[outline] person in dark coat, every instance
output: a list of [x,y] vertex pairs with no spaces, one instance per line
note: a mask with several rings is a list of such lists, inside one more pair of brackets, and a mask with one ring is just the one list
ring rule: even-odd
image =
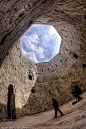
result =
[[12,120],[15,120],[16,118],[16,112],[15,114],[13,107],[12,110]]
[[57,109],[60,113],[62,117],[63,114],[59,108],[58,105],[58,101],[56,99],[52,98],[53,106],[55,110],[55,117],[53,118],[57,118]]

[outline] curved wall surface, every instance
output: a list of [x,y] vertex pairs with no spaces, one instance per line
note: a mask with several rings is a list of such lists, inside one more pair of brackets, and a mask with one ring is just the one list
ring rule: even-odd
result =
[[[12,1],[14,2],[8,1],[9,2],[4,1],[0,1],[0,6],[3,8],[0,8],[0,16],[1,14],[0,21],[0,65],[1,63],[0,72],[0,118],[7,117],[8,113],[8,89],[10,84],[14,85],[13,86],[13,93],[15,97],[15,108],[17,113],[17,117],[32,114],[38,113],[52,108],[52,104],[51,97],[58,99],[60,105],[67,102],[72,99],[71,90],[71,86],[78,84],[82,90],[82,91],[86,91],[86,35],[86,8],[85,6],[86,2],[81,0],[71,1],[72,0],[67,1],[59,0],[60,1],[54,0],[42,0],[36,1],[37,0],[29,1],[19,1]],[[60,52],[52,59],[48,62],[36,64],[22,56],[19,38],[25,31],[29,27],[33,24],[46,24],[53,25],[60,35],[62,39],[61,43]],[[12,98],[10,102],[12,105]],[[31,90],[34,89],[34,93],[33,90]]]

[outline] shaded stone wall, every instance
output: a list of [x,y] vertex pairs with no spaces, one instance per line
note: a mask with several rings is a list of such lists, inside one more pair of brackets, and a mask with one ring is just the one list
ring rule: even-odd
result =
[[39,17],[53,4],[55,0],[26,0],[22,1],[24,0],[17,1],[19,0],[9,1],[5,0],[1,0],[0,3],[0,66],[7,53],[10,48],[14,46],[13,45],[21,36],[38,18]]
[[[0,2],[0,40],[0,66],[8,51],[13,45],[17,39],[21,37],[21,36],[30,26],[36,22],[37,23],[46,24],[44,23],[55,25],[56,23],[65,22],[63,21],[70,23],[74,25],[76,24],[76,27],[82,31],[84,35],[85,36],[81,39],[86,38],[85,34],[86,32],[86,26],[85,28],[86,22],[86,4],[85,0],[73,0],[75,1],[69,0],[70,1],[66,0],[29,0],[19,0],[21,1],[16,0],[12,1],[2,0]],[[41,17],[41,19],[40,20],[37,18]]]
[[[32,62],[23,57],[22,56],[20,45],[20,43],[18,40],[15,44],[15,45],[12,50],[9,51],[4,61],[3,62],[3,63],[0,70],[0,90],[1,88],[0,93],[0,117],[7,117],[7,111],[8,95],[8,88],[11,83],[13,86],[15,97],[15,104],[16,112],[20,112],[17,110],[20,109],[25,105],[27,101],[29,96],[30,96],[32,87],[33,87],[37,77],[36,72],[37,72],[36,65]],[[32,77],[32,80],[29,79],[29,75],[33,76]]]

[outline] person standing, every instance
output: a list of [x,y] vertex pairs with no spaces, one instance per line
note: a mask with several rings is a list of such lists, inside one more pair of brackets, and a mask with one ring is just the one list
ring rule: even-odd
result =
[[16,112],[15,114],[13,107],[12,110],[12,120],[15,120],[16,118]]
[[57,110],[60,112],[61,116],[64,115],[60,109],[59,109],[58,105],[58,101],[56,99],[52,98],[53,106],[55,110],[55,117],[53,118],[57,118]]

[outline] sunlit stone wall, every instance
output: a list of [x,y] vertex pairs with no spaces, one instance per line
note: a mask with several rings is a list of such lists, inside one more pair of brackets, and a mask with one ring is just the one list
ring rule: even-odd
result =
[[[81,31],[76,28],[78,27],[73,27],[75,26],[66,22],[61,23],[60,21],[60,23],[56,23],[55,25],[57,32],[59,29],[59,33],[62,39],[60,50],[59,54],[58,54],[52,59],[47,63],[43,63],[37,64],[38,71],[39,75],[37,82],[37,84],[44,88],[46,87],[46,85],[50,85],[46,88],[46,92],[48,93],[48,96],[46,96],[46,100],[47,99],[49,95],[49,91],[50,89],[51,93],[49,100],[48,98],[48,101],[51,102],[51,97],[54,97],[58,99],[60,105],[61,104],[62,104],[69,101],[72,97],[70,88],[72,83],[79,85],[81,87],[82,91],[86,90],[86,82],[85,77],[86,79],[85,71],[86,73],[86,68],[82,65],[86,63],[86,56],[85,49],[86,51],[86,46],[84,43],[84,38],[83,40],[84,34],[85,33],[81,33]],[[45,84],[45,87],[44,86]]]

